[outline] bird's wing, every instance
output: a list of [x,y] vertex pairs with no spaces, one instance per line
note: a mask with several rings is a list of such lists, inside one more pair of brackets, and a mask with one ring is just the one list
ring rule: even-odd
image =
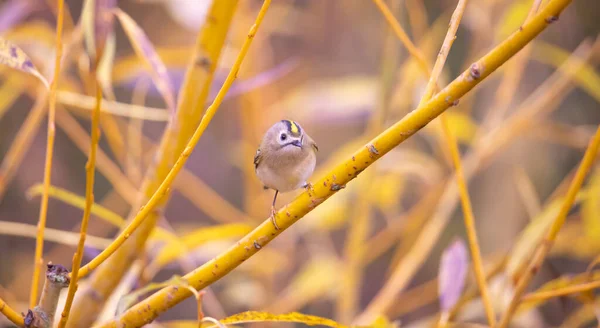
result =
[[308,144],[316,151],[318,151],[318,147],[317,145],[311,137],[305,134],[304,137],[307,138]]
[[311,145],[314,149],[316,151],[318,151],[319,150],[317,144],[313,141],[312,140]]
[[253,164],[254,162],[255,169],[257,168],[262,158],[260,149],[261,148],[257,149],[256,154],[255,153]]

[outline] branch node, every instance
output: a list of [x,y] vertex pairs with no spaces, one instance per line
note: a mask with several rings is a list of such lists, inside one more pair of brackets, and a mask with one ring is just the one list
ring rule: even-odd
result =
[[479,79],[481,77],[482,69],[482,68],[479,63],[475,63],[471,65],[470,70],[470,76],[475,80]]

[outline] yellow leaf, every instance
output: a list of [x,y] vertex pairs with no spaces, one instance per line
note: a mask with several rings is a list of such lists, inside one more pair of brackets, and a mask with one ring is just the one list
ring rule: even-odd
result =
[[[116,102],[114,101],[102,100],[102,112],[109,113],[115,115],[152,121],[158,121],[163,122],[169,120],[169,114],[166,110],[158,108],[152,108],[138,105]],[[88,110],[93,110],[95,105],[95,98],[74,92],[64,91],[59,91],[57,97],[57,101],[65,105]]]
[[379,316],[372,324],[365,326],[351,326],[354,328],[397,328],[401,326],[398,323],[394,322],[390,322],[387,318],[383,316]]
[[[466,144],[470,144],[472,142],[478,127],[477,125],[470,116],[464,113],[451,110],[444,113],[449,127],[452,133],[458,142]],[[439,140],[443,140],[445,137],[439,124],[430,124],[423,129],[424,132],[430,135],[434,135]]]
[[[113,82],[116,84],[123,83],[140,75],[143,70],[145,70],[143,60],[140,60],[137,56],[126,56],[115,61],[112,71]],[[193,49],[188,47],[180,48],[162,48],[158,47],[156,52],[163,63],[171,68],[185,69],[193,53]]]
[[[252,311],[245,312],[233,315],[224,319],[218,320],[222,323],[227,324],[235,324],[257,322],[286,322],[301,323],[310,326],[320,325],[323,326],[339,328],[343,328],[347,327],[329,319],[321,317],[294,312],[283,314],[273,314],[266,312]],[[207,325],[203,325],[203,327],[217,327],[213,324],[209,324]]]
[[[161,268],[181,256],[186,254],[188,250],[196,248],[207,242],[232,238],[237,238],[243,236],[252,230],[252,226],[245,224],[226,224],[222,225],[199,228],[181,237],[180,242],[172,241],[166,244],[156,256],[152,262],[151,266],[157,269]],[[187,250],[182,248],[183,245]]]
[[384,173],[374,178],[374,182],[377,188],[374,188],[374,192],[367,196],[371,198],[369,202],[379,207],[382,211],[386,211],[396,207],[402,195],[404,187],[404,180],[402,175],[391,173]]
[[501,20],[500,19],[501,24],[499,28],[497,28],[497,33],[496,38],[501,40],[506,39],[509,35],[515,31],[524,23],[530,9],[531,5],[531,1],[525,0],[517,0],[511,5],[506,12]]
[[54,27],[49,25],[46,21],[40,20],[27,21],[27,24],[22,24],[9,31],[8,31],[3,34],[5,38],[9,39],[18,44],[33,43],[37,43],[46,48],[54,48],[55,44],[55,34],[56,32]]
[[[534,41],[534,50],[532,53],[532,58],[543,63],[556,67],[560,66],[569,58],[573,58],[570,52],[551,44],[540,41]],[[595,67],[591,65],[587,62],[583,62],[584,69],[581,70],[573,77],[576,83],[585,91],[598,102],[600,102],[600,77],[596,71]]]
[[[85,203],[85,198],[64,189],[50,185],[49,192],[49,196],[57,199],[69,205],[83,210]],[[91,213],[101,219],[115,226],[120,228],[124,227],[126,222],[122,217],[110,210],[98,204],[94,203],[91,209]],[[175,236],[169,232],[161,228],[157,227],[153,233],[154,237],[163,240],[170,240],[177,239],[177,236]],[[43,184],[36,184],[27,190],[26,194],[28,198],[32,198],[41,195],[43,191]]]
[[22,50],[14,44],[3,38],[0,38],[0,63],[7,66],[21,71],[32,75],[39,79],[47,88],[49,88],[49,84],[45,77],[36,69],[31,61],[24,51]]
[[8,73],[6,79],[0,88],[0,118],[6,113],[20,96],[24,92],[27,85],[25,78],[22,74],[18,74]]
[[149,66],[152,78],[154,83],[161,94],[171,113],[174,113],[176,105],[174,93],[170,79],[167,73],[166,67],[156,52],[153,46],[144,32],[130,16],[118,8],[115,13],[127,35],[137,55],[145,60],[146,64]]
[[316,122],[331,119],[338,122],[343,119],[363,117],[371,112],[378,98],[379,78],[375,76],[344,76],[344,77],[332,79],[312,80],[286,94],[282,100],[271,106],[277,110],[283,108],[289,117],[302,122]]
[[581,221],[573,221],[565,223],[552,248],[550,254],[553,256],[557,256],[568,257],[574,260],[578,260],[587,261],[596,256],[600,253],[600,239],[591,237],[584,231],[584,227]]
[[322,299],[326,296],[338,292],[335,286],[339,286],[339,273],[341,269],[341,264],[337,259],[329,257],[323,256],[322,257],[313,259],[304,266],[296,275],[288,286],[276,300],[276,303],[271,307],[279,310],[275,312],[283,312],[299,308],[316,299]]

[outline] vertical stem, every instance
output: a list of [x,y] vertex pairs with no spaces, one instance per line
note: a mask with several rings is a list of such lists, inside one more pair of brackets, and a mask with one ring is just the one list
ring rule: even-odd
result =
[[56,101],[57,85],[59,81],[60,66],[62,54],[62,38],[63,22],[64,0],[58,0],[58,9],[55,47],[56,51],[54,73],[50,91],[46,155],[44,174],[44,191],[41,200],[37,237],[36,238],[36,245],[34,265],[34,271],[30,294],[30,307],[35,306],[37,299],[41,269],[44,240],[44,232],[46,223],[48,204],[48,194],[51,181],[51,176],[52,162],[55,134],[55,123]]
[[[62,328],[66,326],[76,290],[78,286],[78,276],[83,256],[87,230],[94,198],[93,190],[95,177],[95,170],[96,156],[99,138],[99,130],[100,112],[102,97],[102,90],[96,78],[95,82],[96,92],[96,106],[92,114],[91,140],[90,147],[90,153],[88,161],[86,165],[86,195],[84,211],[80,231],[80,237],[76,251],[73,257],[72,269],[66,303],[62,313],[61,319],[58,328]],[[92,75],[96,76],[95,71]]]

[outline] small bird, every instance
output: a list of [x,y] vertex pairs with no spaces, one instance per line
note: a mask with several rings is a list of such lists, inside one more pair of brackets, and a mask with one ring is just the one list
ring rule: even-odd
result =
[[256,152],[254,159],[255,173],[264,186],[264,189],[274,189],[275,193],[271,209],[271,219],[275,228],[279,229],[275,216],[275,205],[278,193],[290,191],[297,189],[301,187],[310,188],[311,184],[306,181],[313,173],[316,163],[316,153],[318,150],[316,143],[309,137],[297,122],[289,120],[281,120],[270,127],[265,134],[259,147]]

